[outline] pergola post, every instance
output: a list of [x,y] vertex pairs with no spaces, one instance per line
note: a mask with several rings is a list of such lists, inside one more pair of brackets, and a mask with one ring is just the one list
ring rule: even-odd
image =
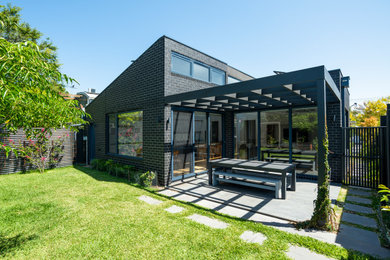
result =
[[323,141],[326,135],[326,84],[325,80],[321,79],[322,80],[317,80],[317,104],[318,118],[317,116],[318,124],[318,157],[317,155],[318,161],[318,188],[325,182],[326,174],[327,176],[325,163],[326,151],[323,145]]

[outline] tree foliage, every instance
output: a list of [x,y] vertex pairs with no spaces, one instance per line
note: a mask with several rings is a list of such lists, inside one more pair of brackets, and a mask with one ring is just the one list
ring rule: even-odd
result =
[[390,96],[388,97],[384,97],[374,101],[371,101],[365,102],[361,108],[353,110],[351,113],[351,121],[357,122],[356,123],[356,125],[359,126],[367,127],[378,126],[380,125],[380,116],[386,115],[387,105],[390,101]]
[[[41,128],[47,129],[50,133],[52,129],[66,128],[74,130],[77,130],[74,125],[86,123],[84,119],[86,115],[79,107],[77,100],[65,100],[62,94],[62,88],[57,88],[76,81],[60,72],[52,49],[46,43],[36,44],[37,37],[41,34],[34,29],[29,29],[24,23],[20,23],[20,17],[16,14],[20,9],[9,7],[1,12],[2,20],[1,27],[2,25],[1,35],[8,38],[0,37],[0,121],[1,131],[0,135],[5,136],[15,132],[19,129],[24,130],[27,138],[33,138],[37,136]],[[10,145],[5,142],[0,144],[8,153],[11,149]],[[34,39],[32,41],[12,42],[14,41],[27,39],[26,38]],[[8,18],[3,18],[4,14],[8,14]]]

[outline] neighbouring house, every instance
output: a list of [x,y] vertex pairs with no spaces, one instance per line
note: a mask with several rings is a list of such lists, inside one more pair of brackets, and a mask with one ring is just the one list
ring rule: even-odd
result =
[[94,100],[99,94],[100,93],[96,93],[96,89],[90,88],[89,87],[87,91],[79,92],[76,94],[76,98],[79,102],[84,108]]
[[208,160],[224,157],[296,163],[298,176],[309,178],[320,178],[324,176],[324,149],[318,149],[318,145],[325,136],[325,125],[328,125],[331,177],[335,181],[341,181],[342,169],[342,128],[349,125],[349,77],[344,77],[340,69],[328,71],[324,65],[291,72],[277,72],[273,75],[261,78],[255,78],[230,66],[224,62],[168,37],[163,36],[154,43],[109,85],[85,110],[92,116],[92,122],[89,128],[89,142],[90,158],[111,159],[121,163],[134,165],[142,169],[156,171],[158,184],[165,186],[175,180],[206,172]]

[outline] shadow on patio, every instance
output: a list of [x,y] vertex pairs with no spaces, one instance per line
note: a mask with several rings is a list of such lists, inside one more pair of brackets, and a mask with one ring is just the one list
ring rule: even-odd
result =
[[[195,178],[190,178],[183,181],[174,182],[168,187],[158,193],[183,201],[194,203],[200,206],[218,211],[218,212],[244,219],[253,220],[254,217],[259,214],[292,222],[304,221],[311,217],[313,210],[313,201],[316,197],[317,182],[308,180],[297,180],[297,189],[295,192],[291,191],[287,191],[287,200],[274,199],[274,192],[260,189],[226,183],[222,183],[216,187],[208,185],[208,175],[202,175]],[[331,185],[330,194],[332,201],[336,201],[340,188],[338,185]]]

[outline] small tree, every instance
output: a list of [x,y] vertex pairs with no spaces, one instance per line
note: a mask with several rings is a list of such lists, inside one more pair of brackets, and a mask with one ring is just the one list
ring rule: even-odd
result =
[[374,101],[371,101],[365,102],[361,108],[353,110],[351,113],[351,121],[355,121],[357,126],[369,127],[378,126],[379,126],[380,122],[380,116],[386,115],[387,105],[390,101],[390,96],[388,97],[384,97]]
[[[55,48],[48,42],[37,43],[42,34],[36,30],[30,28],[28,24],[21,22],[18,13],[20,9],[9,6],[6,8],[0,5],[1,9],[0,16],[0,124],[1,128],[0,137],[7,137],[21,128],[28,139],[36,140],[44,138],[35,130],[44,128],[48,137],[52,135],[52,130],[65,128],[77,131],[76,125],[87,123],[84,119],[87,115],[80,109],[77,100],[67,100],[63,97],[64,85],[77,82],[59,71],[55,53]],[[7,156],[11,151],[18,155],[21,151],[9,143],[0,141],[0,148],[5,151]]]

